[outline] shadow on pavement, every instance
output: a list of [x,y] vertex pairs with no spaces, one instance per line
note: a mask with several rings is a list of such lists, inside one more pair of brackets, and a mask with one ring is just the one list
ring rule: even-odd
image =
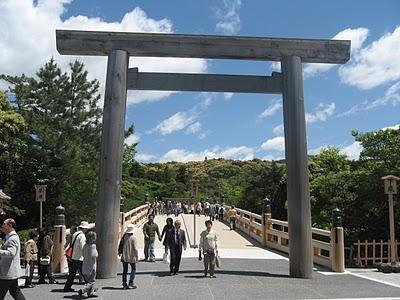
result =
[[[253,271],[241,271],[221,270],[215,270],[215,275],[222,274],[228,275],[249,276],[267,277],[284,278],[292,278],[288,275],[284,274],[277,274],[265,272]],[[152,275],[160,277],[168,277],[170,276],[169,272],[162,271],[164,272],[144,271],[146,272],[137,272],[136,275]],[[179,274],[196,274],[198,273],[203,274],[204,270],[186,270],[184,271],[180,271]],[[184,276],[184,277],[189,278],[203,278],[203,275],[192,275],[188,276]]]
[[121,287],[113,287],[109,286],[105,286],[101,288],[103,289],[101,290],[123,290],[123,289],[122,285]]

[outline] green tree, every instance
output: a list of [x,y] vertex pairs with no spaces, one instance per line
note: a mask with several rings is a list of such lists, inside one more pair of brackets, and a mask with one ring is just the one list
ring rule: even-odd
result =
[[50,224],[54,217],[54,208],[61,202],[66,208],[67,220],[75,223],[84,218],[94,220],[96,189],[98,174],[101,122],[102,111],[98,106],[99,97],[99,84],[97,80],[88,80],[88,74],[83,64],[77,61],[70,64],[70,69],[68,73],[62,71],[52,58],[37,73],[35,77],[2,75],[1,77],[15,86],[10,90],[16,94],[16,103],[17,111],[27,120],[29,136],[28,140],[29,150],[24,162],[29,174],[14,187],[19,188],[24,184],[29,186],[29,191],[19,199],[19,205],[26,206],[34,211],[36,207],[32,206],[33,184],[41,181],[48,185],[47,201],[44,207],[45,218]]

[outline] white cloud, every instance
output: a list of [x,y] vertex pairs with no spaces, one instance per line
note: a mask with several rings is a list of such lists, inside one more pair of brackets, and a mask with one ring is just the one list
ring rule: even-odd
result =
[[[144,11],[138,7],[125,14],[120,22],[108,22],[98,18],[94,18],[78,15],[64,20],[60,18],[73,0],[40,0],[36,1],[30,0],[1,0],[0,5],[0,26],[1,30],[0,41],[0,73],[12,75],[20,75],[24,73],[29,76],[33,76],[38,69],[53,56],[60,67],[64,70],[68,69],[68,63],[76,58],[84,63],[89,73],[89,79],[97,78],[101,82],[101,93],[104,93],[107,57],[60,56],[56,50],[55,35],[55,29],[62,29],[139,32],[155,32],[172,33],[172,22],[167,19],[156,20],[148,17]],[[130,67],[139,67],[139,71],[157,71],[205,73],[207,66],[206,61],[201,59],[153,58],[130,58]],[[128,93],[128,105],[145,101],[156,101],[168,96],[171,92],[134,91]]]
[[318,155],[322,150],[327,149],[327,146],[321,146],[316,148],[310,149],[308,149],[308,155]]
[[151,161],[156,159],[156,156],[155,156],[151,154],[142,153],[138,153],[135,157],[135,158],[137,161],[146,162]]
[[[159,132],[163,135],[167,135],[172,133],[178,131],[186,129],[186,134],[192,134],[197,133],[201,131],[201,124],[198,120],[201,114],[212,102],[214,95],[209,93],[201,93],[198,97],[200,102],[190,109],[190,110],[182,112],[178,112],[166,119],[161,122],[154,128],[146,133],[151,134],[155,132]],[[201,139],[205,137],[206,133],[202,134],[199,134],[199,138]]]
[[382,128],[382,130],[386,130],[390,129],[395,130],[399,130],[400,128],[400,124],[398,124],[391,126]]
[[[347,28],[334,36],[331,40],[351,40],[351,57],[357,54],[362,46],[368,35],[369,31],[367,28],[359,28],[355,29]],[[320,73],[325,72],[336,66],[335,64],[322,64],[310,63],[305,65],[303,69],[303,73],[305,77],[310,77]]]
[[352,107],[348,110],[337,115],[340,117],[347,116],[360,112],[365,111],[388,105],[395,107],[400,104],[400,81],[399,81],[388,88],[383,96],[374,100],[370,101],[366,100],[361,103],[362,104],[357,104]]
[[370,89],[383,84],[400,80],[400,25],[392,32],[386,34],[366,47],[360,50],[354,58],[349,64],[342,66],[339,70],[339,74],[343,82],[347,84],[352,85],[364,90]]
[[236,34],[240,29],[241,20],[238,12],[241,6],[241,0],[223,0],[223,9],[219,8],[216,10],[216,14],[218,21],[216,25],[216,30],[225,34],[230,34],[228,35]]
[[354,160],[358,160],[361,152],[363,149],[361,143],[356,141],[350,145],[344,147],[339,151],[343,154],[347,155],[348,159]]
[[319,104],[313,113],[306,113],[305,117],[307,123],[313,123],[319,121],[326,121],[328,117],[332,116],[335,110],[335,103],[331,102],[333,103],[327,104],[322,104],[324,103]]
[[228,100],[232,98],[234,94],[235,93],[227,92],[223,94],[225,99]]
[[189,134],[193,134],[198,132],[201,131],[201,123],[197,121],[194,123],[193,123],[187,127],[186,133],[187,132]]
[[159,123],[155,128],[151,130],[151,132],[158,131],[163,135],[167,135],[180,130],[184,129],[190,125],[194,122],[195,122],[196,118],[194,115],[191,115],[187,112],[177,112],[175,114]]
[[279,136],[271,139],[269,139],[262,144],[261,147],[262,150],[267,150],[265,151],[271,150],[280,151],[284,151],[285,147],[285,143],[284,138],[283,136]]
[[282,124],[279,125],[273,128],[273,133],[277,135],[282,134],[284,131],[284,125]]
[[208,149],[198,152],[192,152],[182,149],[173,149],[169,151],[160,158],[160,162],[173,161],[181,162],[196,161],[203,161],[206,156],[209,159],[223,158],[227,159],[244,160],[250,160],[254,158],[254,149],[245,146],[233,147],[229,147],[222,149],[218,146],[217,146],[210,150]]
[[135,144],[133,143],[138,143],[140,139],[140,136],[136,134],[132,134],[127,138],[125,140],[125,144],[130,145]]
[[258,116],[258,119],[261,120],[268,117],[272,116],[278,111],[282,108],[282,101],[280,100],[272,100],[270,105]]

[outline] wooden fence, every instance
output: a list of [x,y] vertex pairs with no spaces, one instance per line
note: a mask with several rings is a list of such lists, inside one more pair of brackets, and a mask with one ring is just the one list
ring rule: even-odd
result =
[[[391,255],[390,244],[390,240],[386,241],[381,240],[377,241],[376,240],[370,241],[366,240],[362,242],[359,240],[354,243],[354,264],[359,267],[372,266],[376,263],[383,262],[381,263],[389,262]],[[400,247],[400,242],[396,240],[397,250],[397,254],[396,261],[400,260],[399,259]]]

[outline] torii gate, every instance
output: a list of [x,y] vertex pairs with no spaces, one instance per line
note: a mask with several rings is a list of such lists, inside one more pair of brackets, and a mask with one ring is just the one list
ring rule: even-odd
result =
[[[109,278],[117,276],[118,219],[119,215],[122,174],[122,163],[127,89],[138,90],[157,90],[180,91],[263,93],[283,94],[283,107],[287,177],[289,237],[290,277],[312,278],[313,260],[307,153],[302,71],[302,63],[321,63],[342,64],[348,61],[350,56],[350,41],[343,40],[288,39],[278,38],[163,34],[56,30],[57,48],[60,54],[108,56],[102,135],[102,143],[98,202],[96,220],[97,242],[99,255],[97,274],[98,278]],[[160,57],[174,57],[281,61],[281,73],[275,72],[270,76],[158,73],[139,72],[137,68],[128,69],[129,56]]]

